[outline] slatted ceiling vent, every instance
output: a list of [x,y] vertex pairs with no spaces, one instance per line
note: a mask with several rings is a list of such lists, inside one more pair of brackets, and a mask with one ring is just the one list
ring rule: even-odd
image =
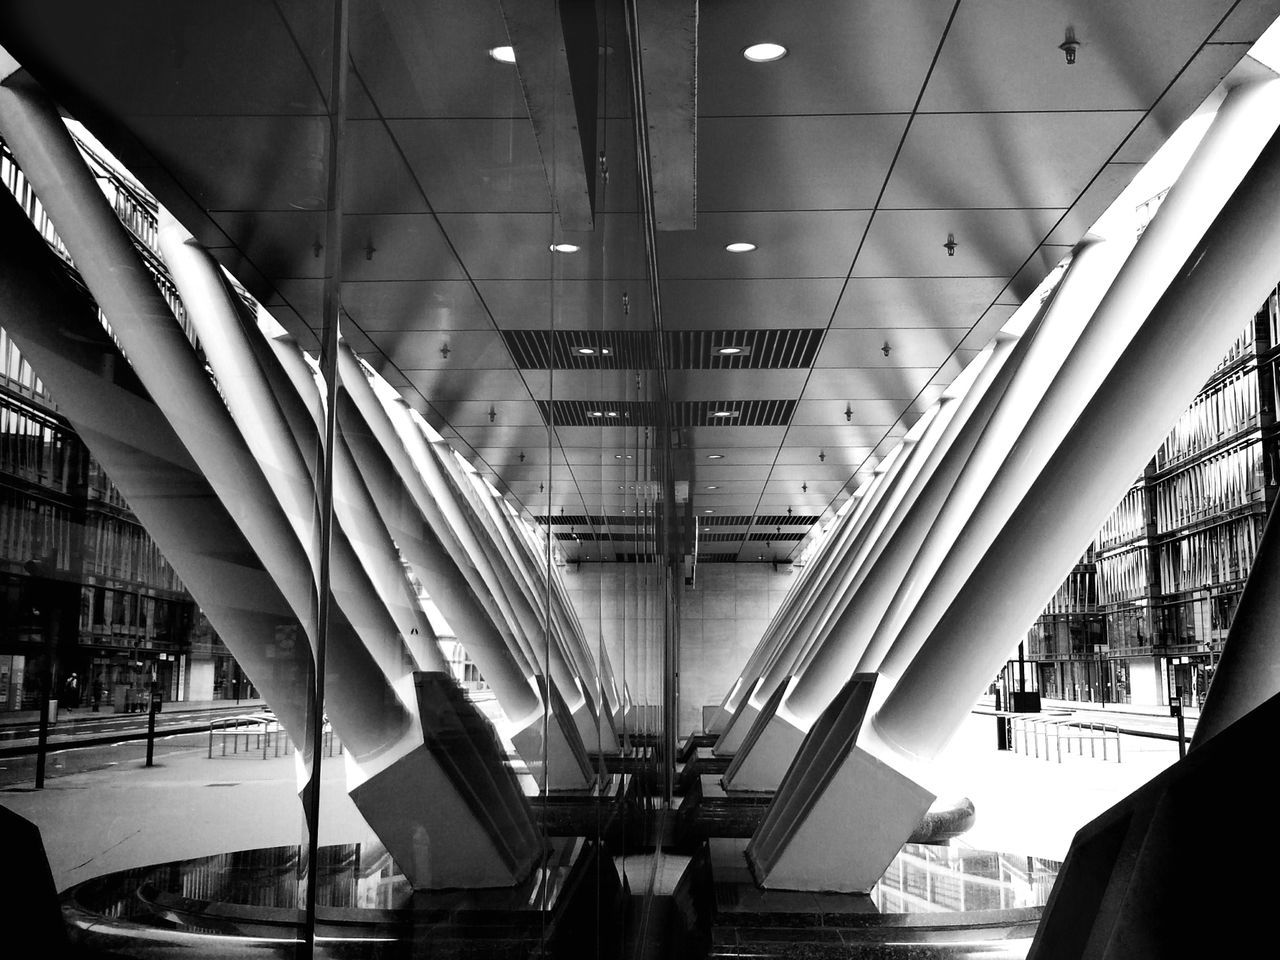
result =
[[696,523],[703,526],[749,526],[752,522],[752,517],[745,515],[701,515],[696,517]]
[[[768,329],[675,331],[667,333],[669,369],[795,369],[812,367],[821,344],[823,332],[821,328],[801,328],[797,329]],[[741,350],[735,354],[723,354],[719,351],[728,348]]]
[[[672,331],[665,333],[668,369],[795,369],[812,367],[824,334],[821,328],[777,329]],[[503,330],[501,334],[518,368],[580,370],[603,369],[654,369],[657,365],[653,334],[645,331],[539,330]],[[734,354],[720,353],[725,348],[740,350]]]
[[744,538],[745,534],[741,533],[699,533],[699,542],[742,542]]
[[774,541],[778,542],[789,541],[798,541],[803,539],[806,534],[796,533],[775,533],[770,534],[768,533],[751,533],[749,539],[752,541]]
[[683,402],[672,404],[671,427],[716,426],[784,426],[789,424],[797,401],[793,400],[735,400]]
[[[796,404],[794,399],[782,400],[739,400],[673,402],[669,408],[670,425],[674,428],[685,428],[697,426],[784,426],[789,424]],[[562,427],[596,426],[600,427],[647,426],[656,424],[657,404],[631,401],[601,400],[558,400],[537,402],[546,425]]]
[[762,515],[755,518],[755,524],[760,526],[812,525],[820,519],[820,515],[784,515]]
[[559,541],[604,542],[632,542],[649,539],[643,536],[632,533],[621,533],[584,531],[580,532],[557,532],[553,535]]
[[654,369],[656,365],[652,333],[643,331],[543,330],[503,330],[501,334],[518,369],[535,369],[591,370],[596,369]]
[[737,560],[737,552],[730,552],[728,553],[701,553],[697,554],[697,561],[701,563],[731,563]]
[[648,525],[655,522],[653,517],[616,515],[573,515],[561,514],[547,515],[533,516],[534,522],[542,525],[600,527],[610,526],[631,527]]

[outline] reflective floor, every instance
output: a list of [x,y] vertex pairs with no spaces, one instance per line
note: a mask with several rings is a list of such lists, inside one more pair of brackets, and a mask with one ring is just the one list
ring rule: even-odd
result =
[[[760,891],[751,882],[737,841],[714,841],[691,858],[679,857],[682,876],[666,886],[686,924],[669,928],[663,956],[822,956],[833,950],[867,956],[1015,956],[1024,952],[1060,864],[1044,859],[951,846],[907,845],[868,896]],[[383,849],[356,844],[323,847],[318,865],[318,955],[339,957],[460,956],[609,956],[625,954],[622,942],[608,937],[625,925],[624,858],[615,861],[582,839],[555,840],[543,864],[519,887],[493,890],[414,892]],[[297,945],[299,849],[284,846],[234,852],[123,871],[78,884],[64,893],[64,907],[77,942],[88,950],[122,956],[154,955],[157,950],[196,950],[201,957],[291,956]]]

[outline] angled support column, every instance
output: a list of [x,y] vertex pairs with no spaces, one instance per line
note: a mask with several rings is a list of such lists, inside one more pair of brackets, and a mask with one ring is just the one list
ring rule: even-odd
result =
[[[989,433],[993,442],[974,454],[998,466],[991,480],[982,480],[975,503],[970,482],[960,503],[946,507],[948,530],[930,541],[935,551],[944,542],[948,551],[933,573],[911,578],[916,590],[893,609],[903,619],[895,636],[883,630],[876,642],[884,652],[879,671],[893,678],[900,675],[1045,463],[1095,390],[1219,212],[1275,127],[1280,113],[1280,80],[1247,84],[1231,92],[1187,166],[1102,297],[1088,323],[1057,370],[1047,390],[1033,380],[1024,382],[1030,394],[1039,398],[1029,419],[1021,408],[1028,400],[1003,405]],[[1017,457],[1006,457],[1016,435]]]
[[[1255,165],[1182,264],[1119,359],[1111,369],[881,706],[861,728],[847,764],[883,766],[882,787],[848,810],[850,820],[842,833],[827,836],[833,869],[827,878],[811,874],[792,882],[809,889],[826,889],[839,878],[879,876],[911,828],[896,829],[885,843],[886,826],[919,819],[929,807],[928,764],[946,744],[980,688],[998,668],[1108,513],[1149,457],[1273,283],[1274,264],[1280,261],[1280,136],[1268,143]],[[1243,141],[1234,144],[1236,154],[1258,144],[1256,125],[1229,126]],[[1179,205],[1162,208],[1148,233],[1162,215],[1177,233]],[[815,825],[800,819],[788,844],[801,843]],[[875,844],[866,839],[873,828],[880,830]],[[759,879],[769,884],[768,864]],[[788,788],[794,767],[778,792]],[[1212,129],[1203,146],[1212,148]]]
[[776,790],[809,727],[852,673],[870,638],[873,628],[918,550],[939,507],[949,493],[1026,351],[1027,340],[1034,336],[1037,318],[1021,340],[1003,335],[987,350],[987,360],[975,373],[972,387],[964,392],[941,440],[936,444],[909,497],[904,498],[900,522],[877,541],[860,575],[850,584],[842,612],[820,639],[810,663],[757,719],[749,736],[724,776],[725,788],[754,791]]
[[[299,394],[269,350],[255,350],[253,340],[263,340],[258,330],[245,327],[231,292],[212,258],[180,225],[162,213],[158,238],[162,253],[232,415],[303,545],[313,544],[316,533],[314,452],[319,449],[320,433],[307,408],[319,409],[315,380],[309,376],[301,386],[308,393]],[[374,513],[371,525],[355,529],[363,488],[341,445],[334,455],[334,504],[338,519],[332,543],[332,585],[333,595],[384,672],[406,701],[414,697],[410,678],[416,663],[404,644],[405,637],[431,629],[420,609],[415,617],[404,578],[388,536]],[[429,669],[442,672],[448,669],[438,649],[423,648]],[[365,558],[383,571],[381,592],[371,580]],[[390,561],[401,582],[400,597],[393,593],[394,580],[386,580],[385,569]],[[362,558],[351,541],[354,533],[364,548]]]
[[[415,563],[421,565],[420,575],[462,642],[490,680],[511,723],[509,734],[518,753],[536,777],[552,776],[538,781],[541,788],[571,790],[588,788],[595,778],[577,729],[562,699],[544,700],[534,660],[516,634],[518,622],[497,607],[483,608],[483,599],[501,592],[490,569],[486,574],[477,568],[488,567],[488,558],[463,510],[441,473],[435,454],[404,408],[395,401],[384,403],[375,393],[354,356],[344,349],[338,358],[347,404],[340,395],[339,410],[345,433],[360,452],[361,467],[368,456],[371,471],[384,473],[380,509],[392,514],[399,499],[389,488],[378,451],[388,458],[424,522],[421,533],[404,541],[417,551]],[[444,586],[455,581],[428,533],[443,547],[445,537],[457,572],[468,581],[468,591],[455,594]],[[511,670],[512,662],[519,663],[536,708],[527,711],[528,699]],[[416,524],[401,513],[400,528],[412,534]],[[543,708],[552,712],[551,723],[542,723]],[[507,646],[507,658],[502,655],[501,646]]]
[[907,757],[929,762],[945,745],[976,694],[999,667],[1092,536],[1156,448],[1273,285],[1275,264],[1280,261],[1280,134],[1276,135],[1178,274],[998,536],[871,722],[885,759]]
[[883,493],[867,510],[865,522],[826,588],[801,620],[786,644],[782,645],[753,694],[737,713],[715,745],[714,751],[720,755],[736,754],[758,718],[765,702],[795,674],[821,631],[842,609],[852,586],[865,571],[868,558],[877,543],[894,524],[896,512],[913,485],[940,434],[940,428],[950,421],[954,409],[948,401],[930,408],[912,428],[890,455],[893,462],[887,469]]
[[[108,318],[136,373],[302,623],[312,625],[315,619],[315,583],[308,555],[278,505],[274,494],[125,231],[85,165],[53,104],[24,72],[18,72],[0,83],[0,130],[46,208],[90,290]],[[412,735],[411,716],[344,617],[335,617],[326,672],[338,677],[341,694],[326,704],[329,714],[356,759],[378,757],[380,762],[400,751]]]

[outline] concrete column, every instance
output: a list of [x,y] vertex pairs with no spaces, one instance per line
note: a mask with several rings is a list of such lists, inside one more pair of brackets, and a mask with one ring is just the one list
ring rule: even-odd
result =
[[862,516],[867,500],[884,475],[877,473],[850,498],[837,514],[830,529],[825,534],[799,577],[789,590],[782,605],[771,621],[759,642],[722,701],[706,732],[720,735],[728,725],[741,702],[756,689],[757,683],[782,645],[791,634],[797,622],[808,610],[830,577],[838,559],[843,556],[855,526],[855,518]]
[[[159,232],[160,249],[233,418],[302,543],[313,548],[318,532],[314,480],[320,437],[318,425],[306,412],[307,405],[318,410],[319,398],[314,378],[307,377],[300,387],[313,402],[289,402],[295,389],[269,350],[255,350],[253,339],[262,340],[260,332],[243,324],[239,310],[217,264],[180,224],[162,211]],[[338,602],[388,679],[401,686],[399,693],[406,704],[417,704],[411,683],[416,662],[405,645],[405,637],[432,632],[423,612],[417,610],[389,537],[367,502],[367,495],[344,447],[335,450],[334,507],[339,523],[333,535],[331,587]],[[427,660],[421,668],[444,673],[448,668],[437,647],[419,645]],[[343,695],[340,688],[326,693],[329,698]],[[294,417],[287,416],[283,406],[293,407]],[[359,538],[360,549],[351,542],[352,533]],[[380,572],[378,580],[371,579],[370,570]]]
[[776,655],[744,707],[738,711],[713,748],[716,754],[738,753],[766,705],[799,669],[819,632],[843,608],[842,600],[863,570],[870,551],[893,521],[897,509],[910,488],[938,434],[933,428],[942,420],[949,420],[953,411],[949,402],[930,408],[890,455],[892,462],[887,468],[883,493],[868,508],[863,525],[823,591]]
[[339,395],[338,416],[343,435],[351,447],[362,475],[372,490],[379,511],[442,614],[494,690],[515,732],[540,718],[543,707],[533,684],[533,669],[497,608],[485,606],[485,582],[453,535],[439,500],[431,494],[386,412],[351,356],[342,369],[344,390]]
[[[956,722],[1001,664],[1095,532],[1225,353],[1240,329],[1273,287],[1275,266],[1280,260],[1280,137],[1269,141],[1257,162],[1188,257],[1115,366],[1105,379],[872,721],[879,739],[907,754],[930,760],[948,741]],[[1258,138],[1256,127],[1223,126],[1243,139],[1236,151],[1252,153]],[[1278,118],[1274,82],[1244,93],[1263,93],[1273,131]],[[1174,225],[1179,208],[1164,206],[1156,217]]]
[[[1046,462],[1118,356],[1231,193],[1280,117],[1280,82],[1272,81],[1239,87],[1229,95],[1191,160],[1100,300],[1088,324],[1062,361],[1047,390],[1043,390],[1043,374],[1022,379],[1022,389],[997,411],[969,469],[977,470],[944,510],[945,523],[962,524],[933,574],[927,577],[912,573],[905,597],[896,611],[909,610],[895,636],[884,630],[878,640],[893,643],[879,666],[882,674],[892,678],[903,671]],[[1103,261],[1095,280],[1072,286],[1083,299],[1073,310],[1085,310],[1111,268]],[[929,542],[935,552],[948,542],[948,534],[935,526]],[[1107,249],[1117,238],[1103,247],[1083,250],[1081,256],[1105,261]],[[1041,354],[1050,367],[1058,362],[1058,348],[1047,347]],[[1024,414],[1033,402],[1036,408],[1029,418]]]
[[[85,165],[54,106],[25,74],[17,73],[0,83],[0,130],[54,221],[84,280],[111,323],[136,373],[304,625],[315,626],[316,587],[309,559],[240,434],[125,231]],[[354,634],[337,627],[326,672],[338,676],[345,695],[327,705],[334,723],[353,751],[366,756],[394,752],[412,732],[410,713],[402,702],[388,694],[386,680]]]

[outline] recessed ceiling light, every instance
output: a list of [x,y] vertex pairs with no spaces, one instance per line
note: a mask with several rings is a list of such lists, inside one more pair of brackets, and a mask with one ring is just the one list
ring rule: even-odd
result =
[[725,250],[731,253],[744,253],[753,251],[757,249],[755,244],[747,242],[731,242],[725,246]]
[[601,411],[589,411],[588,416],[596,418],[603,417],[604,413]]
[[717,348],[716,353],[720,355],[724,355],[729,356],[742,354],[746,352],[746,348],[738,346],[725,346]]
[[740,411],[732,410],[720,410],[712,413],[711,416],[717,418],[728,418],[740,416]]
[[705,514],[710,514],[714,513],[714,510],[710,509],[704,509],[703,512]]
[[594,355],[597,351],[592,347],[583,346],[575,348],[577,353],[583,355]]
[[716,460],[723,459],[725,455],[717,454],[711,454],[707,455],[707,459],[712,460]]
[[606,414],[607,417],[614,418],[618,417],[619,413],[616,411],[608,411]]
[[704,527],[703,530],[704,533],[708,533],[712,531],[710,527]]
[[514,64],[516,59],[514,49],[511,45],[501,45],[493,47],[488,50],[488,55],[495,61],[506,64]]
[[750,45],[742,50],[743,57],[749,61],[759,63],[776,61],[786,56],[788,52],[786,47],[776,43],[767,42]]
[[563,253],[576,253],[580,249],[578,245],[563,242],[551,244],[549,248],[552,252]]

